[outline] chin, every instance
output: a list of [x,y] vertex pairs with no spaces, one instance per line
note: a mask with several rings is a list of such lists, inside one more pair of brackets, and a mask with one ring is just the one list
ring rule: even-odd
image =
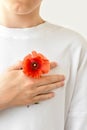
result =
[[25,4],[19,3],[14,2],[16,3],[12,4],[9,4],[5,5],[6,9],[7,7],[9,11],[15,14],[24,15],[26,15],[32,13],[35,9],[39,8],[40,4],[39,2],[37,5],[33,5],[33,6]]
[[25,9],[12,9],[12,11],[11,9],[12,13],[21,15],[26,14],[28,14],[32,12],[32,10],[27,9],[29,10]]
[[12,8],[9,8],[11,12],[18,14],[24,14],[30,12],[30,9],[27,7],[20,4],[16,4],[13,6],[10,7]]
[[14,14],[19,15],[27,15],[33,12],[31,11],[27,10],[29,11],[13,11]]
[[21,9],[14,9],[10,11],[13,13],[19,15],[27,15],[33,12],[34,12],[35,8],[29,9],[30,8],[26,9],[19,8]]

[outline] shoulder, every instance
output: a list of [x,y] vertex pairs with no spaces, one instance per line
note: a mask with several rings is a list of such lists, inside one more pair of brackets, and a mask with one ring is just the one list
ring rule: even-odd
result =
[[48,29],[51,33],[53,37],[61,40],[62,41],[64,42],[62,43],[67,43],[67,41],[70,45],[75,46],[80,46],[86,49],[87,47],[87,42],[85,38],[79,33],[71,29],[61,26],[52,24],[53,23],[48,23]]

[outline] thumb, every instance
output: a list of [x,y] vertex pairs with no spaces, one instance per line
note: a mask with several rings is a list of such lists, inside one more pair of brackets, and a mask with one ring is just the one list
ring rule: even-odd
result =
[[14,70],[21,70],[22,68],[22,61],[18,61],[17,63],[13,65],[8,68],[9,71]]

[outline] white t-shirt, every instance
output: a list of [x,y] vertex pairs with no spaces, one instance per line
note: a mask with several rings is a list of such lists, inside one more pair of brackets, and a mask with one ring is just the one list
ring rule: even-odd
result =
[[2,74],[4,70],[10,66],[21,60],[29,53],[34,50],[43,54],[51,61],[55,61],[58,62],[58,67],[51,71],[50,74],[64,74],[66,78],[65,85],[63,88],[58,88],[60,89],[55,90],[55,97],[49,100],[41,102],[38,104],[31,105],[28,109],[27,106],[10,108],[5,110],[0,111],[0,130],[87,130],[87,44],[85,40],[78,34],[77,33],[63,27],[54,25],[47,22],[44,23],[34,27],[28,28],[9,28],[2,26],[0,26],[0,71]]

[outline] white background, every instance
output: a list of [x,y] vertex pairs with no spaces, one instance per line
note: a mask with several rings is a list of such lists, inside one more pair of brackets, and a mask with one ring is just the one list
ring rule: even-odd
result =
[[87,40],[87,0],[43,0],[41,8],[40,14],[42,17],[43,18],[46,20],[51,22],[52,23],[64,26],[72,29],[78,32],[80,32]]

